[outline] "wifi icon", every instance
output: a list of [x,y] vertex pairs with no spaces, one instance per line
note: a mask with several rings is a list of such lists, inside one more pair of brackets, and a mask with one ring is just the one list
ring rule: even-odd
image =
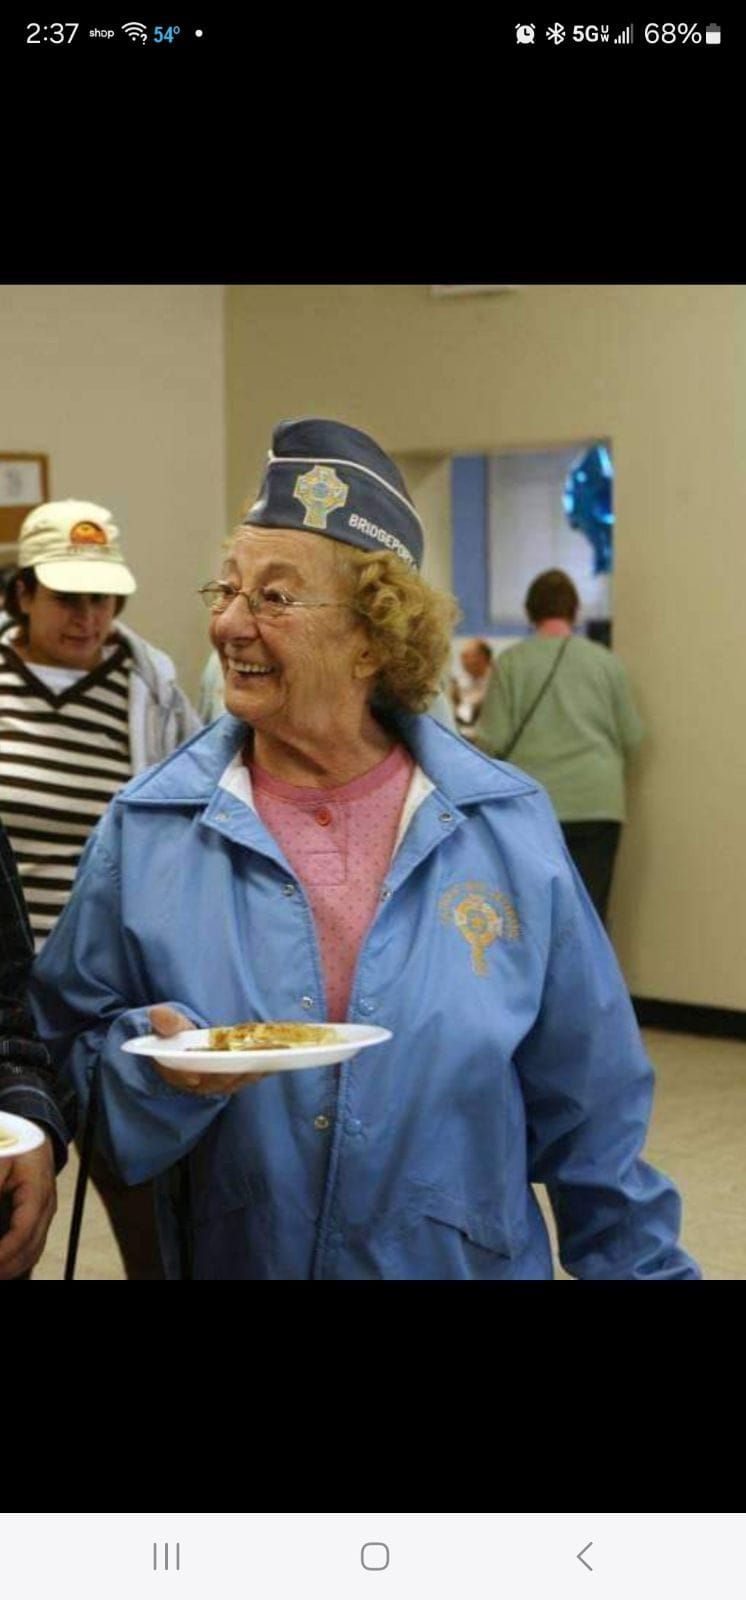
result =
[[131,40],[138,40],[143,43],[147,42],[147,30],[144,25],[138,22],[130,22],[122,25],[122,29],[128,36]]

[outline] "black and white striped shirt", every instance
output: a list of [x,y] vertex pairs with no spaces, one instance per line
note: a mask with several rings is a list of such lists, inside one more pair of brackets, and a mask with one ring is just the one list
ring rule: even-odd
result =
[[25,663],[12,647],[12,631],[0,636],[0,813],[17,863],[37,951],[56,921],[68,897],[83,848],[110,801],[132,774],[129,733],[129,677],[131,657],[127,643],[119,642],[105,660],[89,674],[65,675],[73,680],[57,694],[41,677],[49,670]]

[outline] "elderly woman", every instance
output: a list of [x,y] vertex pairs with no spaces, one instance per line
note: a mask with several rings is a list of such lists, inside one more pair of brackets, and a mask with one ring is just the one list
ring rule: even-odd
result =
[[[71,900],[38,962],[34,992],[38,1022],[57,1061],[66,1061],[83,1097],[99,1062],[109,1152],[128,1182],[161,1179],[163,1240],[170,1275],[179,1275],[170,1168],[186,1157],[192,1272],[202,1279],[538,1279],[552,1277],[550,1240],[530,1183],[546,1183],[555,1208],[565,1269],[586,1278],[697,1278],[699,1270],[676,1243],[681,1207],[672,1183],[639,1159],[650,1112],[652,1075],[614,955],[567,854],[549,802],[535,781],[486,758],[423,713],[447,658],[454,606],[418,577],[423,542],[419,519],[395,464],[364,433],[334,421],[306,420],[278,426],[260,496],[230,543],[219,579],[207,585],[212,640],[223,663],[228,714],[118,796],[88,847]],[[225,1078],[178,1073],[120,1049],[133,1035],[252,1020],[372,1021],[391,1030],[392,1040],[335,1067]]]

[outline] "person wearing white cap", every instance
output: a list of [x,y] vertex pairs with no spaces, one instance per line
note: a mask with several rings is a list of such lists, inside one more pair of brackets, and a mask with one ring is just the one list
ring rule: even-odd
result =
[[[165,757],[202,726],[201,721],[179,687],[173,662],[117,619],[126,598],[136,590],[136,581],[122,553],[119,531],[109,510],[92,502],[70,499],[42,504],[25,517],[18,540],[18,573],[10,586],[6,602],[11,621],[0,634],[0,814],[16,858],[37,952],[54,926],[69,895],[83,848],[114,795],[132,776]],[[100,1161],[98,1179],[130,1276],[161,1275],[144,1269],[141,1239],[131,1237],[126,1216],[137,1202],[117,1181],[114,1200],[109,1172]],[[151,1225],[150,1255],[156,1238]]]

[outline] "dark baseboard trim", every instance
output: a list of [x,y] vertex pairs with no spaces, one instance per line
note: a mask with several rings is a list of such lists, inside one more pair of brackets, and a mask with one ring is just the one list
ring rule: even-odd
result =
[[687,1033],[746,1040],[746,1011],[742,1011],[663,1001],[632,996],[632,1003],[640,1026]]

